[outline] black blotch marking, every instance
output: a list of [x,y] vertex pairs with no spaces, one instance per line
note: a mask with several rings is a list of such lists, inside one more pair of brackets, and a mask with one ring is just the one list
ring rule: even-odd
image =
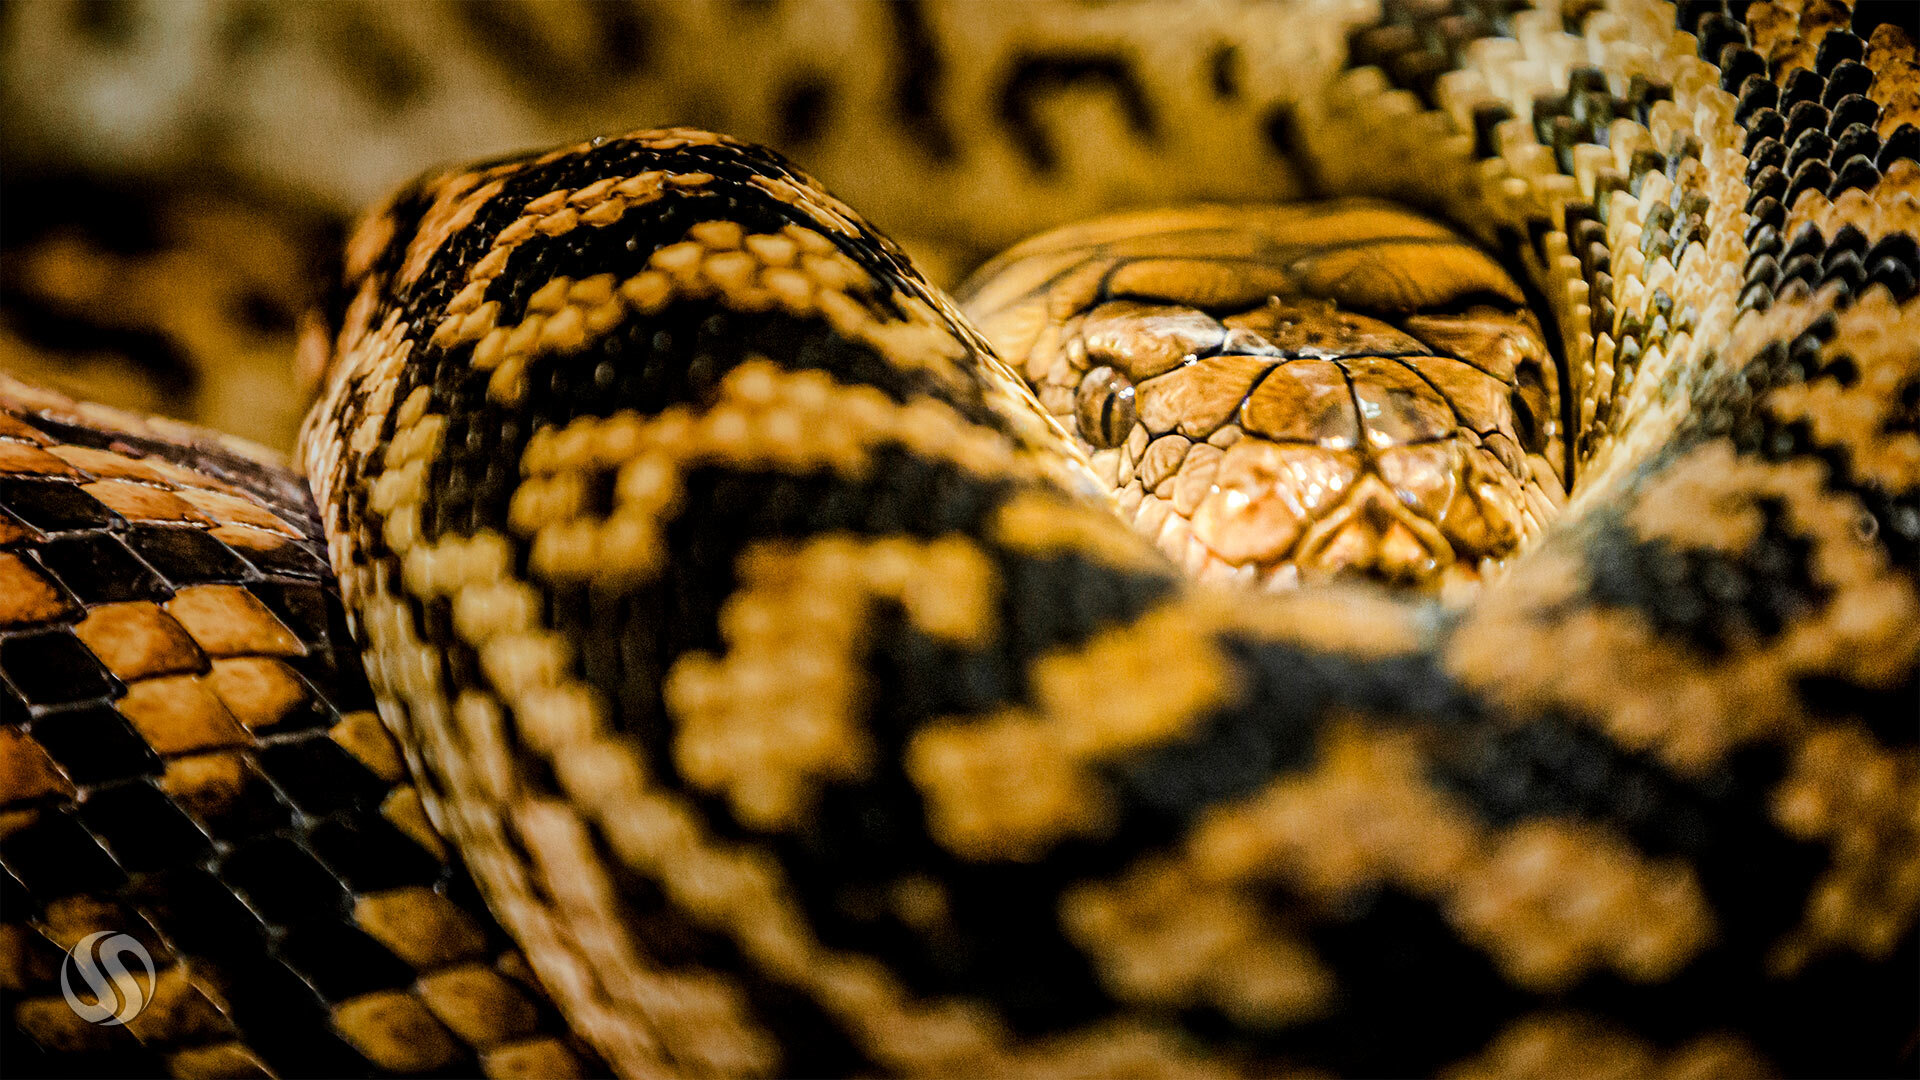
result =
[[223,21],[218,32],[221,55],[230,59],[246,56],[257,51],[277,30],[279,9],[266,1],[234,4],[223,9]]
[[1049,173],[1058,167],[1058,151],[1041,126],[1038,112],[1045,99],[1074,87],[1091,86],[1108,92],[1119,106],[1132,133],[1149,142],[1157,135],[1157,122],[1142,83],[1131,61],[1119,56],[1076,55],[1028,56],[1015,61],[999,94],[998,116],[1016,147],[1034,170]]
[[924,4],[919,0],[902,0],[882,6],[889,20],[894,46],[890,51],[896,66],[893,95],[902,122],[929,157],[938,162],[951,162],[957,155],[957,143],[951,126],[938,107],[939,90],[945,71],[944,60],[926,19]]
[[1920,670],[1911,670],[1901,682],[1890,687],[1872,687],[1834,676],[1818,675],[1801,677],[1795,684],[1798,695],[1812,713],[1838,720],[1861,718],[1879,741],[1893,748],[1908,748],[1920,742],[1920,717],[1916,717],[1914,703],[1920,700]]
[[1588,549],[1588,602],[1634,611],[1663,633],[1683,638],[1707,656],[1716,658],[1745,643],[1771,641],[1801,617],[1820,609],[1831,592],[1813,576],[1814,541],[1793,531],[1783,503],[1765,498],[1754,501],[1765,522],[1762,531],[1745,550],[1733,553],[1678,546],[1664,539],[1641,539],[1615,515],[1598,517]]
[[356,10],[335,24],[331,44],[334,59],[369,101],[386,113],[396,113],[420,99],[430,84],[430,72],[426,61],[364,11]]
[[776,109],[776,139],[783,148],[795,150],[804,149],[818,140],[831,120],[834,96],[832,86],[825,75],[815,72],[807,72],[791,80],[781,92]]
[[487,57],[528,100],[572,104],[583,95],[604,92],[644,72],[650,60],[651,39],[650,15],[638,6],[622,2],[593,3],[567,8],[569,15],[590,22],[586,49],[567,49],[559,46],[540,30],[542,4],[491,2],[455,5],[452,11]]
[[[1527,997],[1504,981],[1486,953],[1463,941],[1436,904],[1392,886],[1375,886],[1342,898],[1319,924],[1306,928],[1303,934],[1318,959],[1339,978],[1339,1005],[1332,1015],[1258,1035],[1257,1053],[1345,1076],[1431,1076],[1485,1044],[1508,1018],[1527,1003]],[[1247,1038],[1216,1012],[1207,1026],[1188,1021],[1203,1037]],[[1275,914],[1299,910],[1297,898],[1277,887],[1265,899]],[[1379,1018],[1396,1017],[1392,1038],[1380,1038]],[[1262,1069],[1261,1076],[1281,1073]]]
[[1851,12],[1851,28],[1853,33],[1866,39],[1879,24],[1891,24],[1904,30],[1911,38],[1920,28],[1915,17],[1920,13],[1911,0],[1855,0]]
[[[23,169],[5,178],[5,198],[0,199],[0,243],[10,256],[31,242],[60,230],[75,232],[111,253],[136,254],[157,250],[164,244],[160,224],[168,194],[156,186],[110,183],[98,177],[59,172],[29,174]],[[5,291],[9,297],[19,290],[12,286]]]
[[240,322],[257,333],[267,335],[291,333],[295,327],[296,314],[279,298],[259,289],[248,289],[234,300],[235,315]]
[[1243,92],[1242,59],[1237,46],[1227,42],[1220,42],[1215,45],[1209,54],[1207,66],[1208,82],[1214,97],[1223,100],[1237,100]]
[[1172,836],[1189,827],[1211,807],[1252,793],[1278,776],[1313,764],[1312,732],[1330,710],[1440,717],[1464,715],[1469,705],[1441,670],[1427,657],[1359,661],[1345,656],[1287,645],[1230,638],[1221,643],[1248,681],[1240,699],[1199,724],[1187,739],[1155,748],[1118,770],[1115,781],[1141,819],[1160,821],[1159,828]]
[[[1262,130],[1269,147],[1280,157],[1290,159],[1296,158],[1297,134],[1296,118],[1293,104],[1284,102],[1271,106],[1262,121]],[[1302,155],[1301,160],[1307,159]]]
[[4,323],[31,346],[74,357],[107,357],[136,369],[147,382],[169,398],[187,400],[199,390],[200,376],[186,350],[165,333],[145,328],[110,326],[64,312],[8,289],[10,295],[4,306]]
[[69,9],[69,22],[74,30],[97,45],[113,49],[121,49],[131,44],[140,29],[143,13],[139,5],[128,0],[78,0]]

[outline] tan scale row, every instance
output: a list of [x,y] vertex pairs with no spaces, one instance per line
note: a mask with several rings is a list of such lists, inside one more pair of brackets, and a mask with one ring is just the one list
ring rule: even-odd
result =
[[1268,917],[1258,896],[1202,876],[1188,857],[1151,856],[1138,862],[1116,881],[1077,885],[1063,897],[1059,918],[1067,935],[1093,958],[1103,984],[1119,1000],[1152,1009],[1184,1009],[1206,1004],[1216,1006],[1243,1026],[1272,1031],[1313,1019],[1333,1008],[1337,982],[1302,937]]
[[1920,752],[1912,748],[1891,751],[1858,725],[1843,725],[1816,730],[1795,747],[1787,772],[1772,796],[1772,818],[1790,835],[1827,845],[1832,861],[1812,889],[1801,924],[1777,943],[1768,961],[1775,972],[1789,976],[1825,951],[1842,950],[1873,958],[1889,957],[1920,914]]
[[1848,30],[1851,14],[1846,3],[1833,0],[1761,0],[1749,8],[1746,20],[1753,48],[1767,59],[1777,81],[1783,83],[1795,70],[1815,68],[1819,42],[1830,30]]
[[1481,1052],[1440,1072],[1441,1080],[1548,1080],[1575,1075],[1594,1080],[1764,1080],[1777,1074],[1746,1041],[1730,1034],[1706,1034],[1691,1039],[1670,1050],[1662,1050],[1604,1023],[1577,1013],[1542,1012],[1527,1015],[1509,1025]]
[[[853,480],[867,473],[874,448],[896,443],[933,460],[948,461],[978,477],[1036,478],[1042,471],[1034,456],[1010,445],[998,432],[972,424],[949,406],[929,397],[898,406],[873,387],[840,385],[822,371],[787,372],[766,360],[750,360],[726,374],[713,407],[699,411],[675,405],[650,418],[621,413],[607,419],[579,418],[562,429],[536,432],[523,455],[523,481],[510,506],[509,526],[533,539],[530,564],[537,576],[553,580],[651,580],[660,570],[664,527],[677,510],[686,472],[706,464],[800,474],[824,469]],[[375,482],[373,510],[389,514],[424,483],[424,461],[415,460]],[[615,469],[613,510],[602,519],[581,513],[589,478]]]
[[856,723],[866,696],[858,668],[870,643],[861,629],[871,621],[873,602],[884,599],[901,605],[909,624],[940,642],[974,648],[988,640],[998,596],[997,576],[984,554],[962,536],[923,543],[895,536],[873,541],[831,533],[798,545],[760,544],[743,553],[738,568],[740,584],[719,613],[724,655],[693,651],[676,660],[664,686],[666,703],[677,724],[672,750],[681,773],[693,785],[725,794],[739,819],[756,829],[793,829],[808,820],[822,783],[860,778],[870,770],[874,749]]

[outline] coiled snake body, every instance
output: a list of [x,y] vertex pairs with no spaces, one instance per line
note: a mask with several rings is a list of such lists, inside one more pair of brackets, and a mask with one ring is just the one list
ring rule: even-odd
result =
[[[299,812],[139,858],[88,781],[30,755],[72,703],[151,680],[114,667],[91,692],[24,680],[0,639],[0,665],[31,724],[9,741],[9,772],[39,785],[0,854],[34,911],[117,903],[151,921],[206,1004],[193,1021],[133,1033],[179,1072],[357,1067],[390,1071],[610,1068],[627,1075],[1858,1074],[1912,1067],[1920,845],[1915,672],[1920,669],[1920,453],[1913,46],[1889,27],[1864,40],[1823,23],[1818,5],[1740,5],[1746,17],[1628,1],[1498,17],[1405,5],[1352,39],[1352,67],[1317,94],[1300,138],[1329,194],[1398,197],[1456,225],[1522,273],[1444,238],[1400,271],[1389,253],[1337,273],[1288,255],[1215,283],[1193,267],[1072,276],[1133,236],[1126,224],[1028,248],[971,293],[985,336],[857,214],[772,152],[694,130],[650,131],[425,177],[372,213],[352,241],[302,457],[377,711],[403,746],[425,805],[581,1047],[560,1030],[482,915],[458,911],[438,863],[354,857],[348,838],[399,829],[404,775],[373,731],[347,749],[391,767],[344,804],[302,803],[292,739],[263,722],[228,741],[236,776],[266,775]],[[89,436],[85,409],[13,389],[8,465],[7,574],[47,585],[41,607],[3,610],[45,643],[97,617],[45,552],[83,526],[138,551],[167,512],[247,557],[229,577],[154,586],[201,654],[281,662],[344,646],[344,626],[257,598],[315,574],[285,493],[177,431]],[[1270,476],[1209,511],[1241,457],[1288,455],[1383,486],[1366,531],[1299,514],[1286,551],[1399,579],[1467,553],[1486,577],[1454,606],[1345,581],[1263,596],[1196,586],[1101,502],[1164,437],[1220,453],[1189,527],[1213,559],[1274,573],[1231,516],[1306,489]],[[1160,347],[1185,370],[1251,358],[1198,421],[1149,417]],[[1478,470],[1410,517],[1393,456],[1431,444]],[[272,855],[346,880],[318,916],[245,875]],[[185,884],[244,904],[258,940],[185,935]],[[1431,384],[1489,379],[1483,424],[1459,393],[1442,428],[1388,427]],[[113,869],[76,883],[24,858],[97,837]],[[1451,343],[1490,322],[1520,362],[1474,373]],[[1346,204],[1225,227],[1274,236],[1377,206]],[[1302,417],[1314,378],[1340,373],[1353,409]],[[1311,323],[1364,340],[1324,356],[1287,337]],[[337,985],[316,976],[327,941],[363,948]],[[180,757],[138,788],[181,803]],[[1508,522],[1497,552],[1447,524]],[[246,1007],[253,986],[278,987],[286,1016]],[[1373,309],[1385,281],[1412,292]]]

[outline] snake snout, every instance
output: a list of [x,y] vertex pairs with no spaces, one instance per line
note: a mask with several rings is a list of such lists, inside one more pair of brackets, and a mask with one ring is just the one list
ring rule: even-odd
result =
[[1397,587],[1432,588],[1479,579],[1484,570],[1513,556],[1543,523],[1529,506],[1522,483],[1482,449],[1457,436],[1371,455],[1243,436],[1211,466],[1206,493],[1190,515],[1188,536],[1168,519],[1155,531],[1165,551],[1202,579],[1246,580],[1275,589],[1341,577],[1362,577]]

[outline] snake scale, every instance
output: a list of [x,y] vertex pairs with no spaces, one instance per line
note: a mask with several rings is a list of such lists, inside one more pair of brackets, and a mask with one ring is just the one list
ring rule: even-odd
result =
[[[980,329],[888,239],[769,150],[695,129],[648,130],[430,174],[390,195],[357,229],[304,357],[321,388],[302,435],[303,480],[253,447],[0,382],[0,987],[10,1068],[76,1074],[1877,1076],[1913,1072],[1920,1028],[1920,73],[1910,30],[1836,2],[1392,2],[1351,26],[1342,60],[1303,93],[1288,127],[1315,189],[1348,202],[1231,217],[1198,252],[1181,239],[1214,209],[1092,223],[1011,253],[965,290]],[[1266,581],[1239,516],[1269,512],[1215,492],[1307,491],[1289,476],[1343,475],[1370,500],[1350,517],[1297,515],[1292,551],[1325,566],[1400,571],[1457,556],[1476,571],[1437,597],[1301,573],[1302,583]],[[64,951],[95,930],[133,933],[159,967],[150,1007],[122,1028],[78,1021],[57,991]],[[1165,556],[1198,543],[1282,590],[1223,590],[1193,581]],[[1302,239],[1318,222],[1393,240]],[[1473,564],[1504,519],[1514,545]],[[1212,469],[1182,507],[1183,470]]]

